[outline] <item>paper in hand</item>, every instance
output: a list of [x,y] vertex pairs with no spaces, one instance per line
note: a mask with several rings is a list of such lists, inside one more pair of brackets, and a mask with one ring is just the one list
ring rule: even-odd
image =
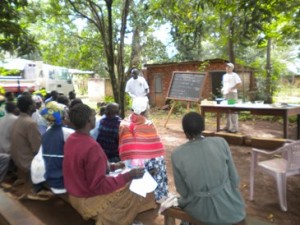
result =
[[157,187],[157,183],[154,179],[149,173],[148,171],[145,171],[144,175],[142,178],[138,179],[133,179],[130,185],[129,189],[133,192],[144,197],[146,197],[147,193],[153,192],[156,188]]

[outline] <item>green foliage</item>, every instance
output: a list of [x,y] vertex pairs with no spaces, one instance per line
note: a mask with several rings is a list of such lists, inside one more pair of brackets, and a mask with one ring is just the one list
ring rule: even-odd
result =
[[107,94],[104,98],[104,102],[107,103],[114,103],[115,101],[113,96],[107,96]]
[[[283,73],[282,59],[286,60],[292,49],[287,47],[297,44],[300,36],[299,7],[295,1],[280,0],[276,1],[263,0],[258,2],[244,0],[232,1],[222,0],[218,1],[210,0],[206,1],[190,0],[174,1],[176,0],[136,1],[123,0],[105,1],[83,0],[63,0],[29,1],[29,8],[26,0],[2,0],[1,4],[0,19],[0,49],[18,52],[50,64],[85,70],[93,70],[101,77],[110,77],[113,84],[114,98],[122,104],[126,72],[134,64],[141,66],[145,64],[172,61],[201,60],[211,58],[233,59],[242,64],[251,66],[257,70],[256,75],[259,85],[256,98],[263,98],[277,92],[279,74]],[[169,59],[167,54],[168,48],[164,45],[151,34],[156,27],[166,23],[171,24],[171,34],[178,53],[174,58]],[[270,78],[266,70],[266,51],[267,41],[272,39],[272,48]],[[80,93],[86,93],[86,81],[80,80],[79,85]],[[39,42],[40,52],[33,55],[35,40]],[[133,43],[122,42],[133,33]],[[130,107],[130,100],[127,95],[123,106]],[[270,88],[266,89],[268,81],[272,83]],[[233,45],[229,46],[230,41]]]
[[0,76],[9,76],[20,75],[21,71],[16,69],[10,70],[8,70],[2,67],[0,67]]
[[44,88],[40,88],[40,89],[33,92],[34,95],[40,95],[44,97],[46,97],[47,93],[46,89]]
[[170,60],[167,53],[167,48],[165,47],[161,41],[157,40],[152,36],[147,37],[147,41],[143,47],[142,58],[143,62],[148,64],[153,63],[158,63],[167,62]]
[[[132,98],[127,94],[125,94],[125,110],[131,110],[132,100]],[[107,96],[107,94],[104,98],[104,102],[107,104],[110,103],[114,103],[115,101],[114,97],[112,96]]]
[[209,61],[206,61],[202,63],[199,65],[199,71],[201,71],[201,72],[206,70],[206,69],[209,65]]
[[80,94],[81,95],[86,95],[87,93],[88,82],[88,78],[91,76],[87,74],[80,74],[82,75],[77,75],[73,77],[74,83],[75,92]]
[[132,99],[126,92],[125,97],[125,109],[127,110],[131,110],[132,100]]
[[253,96],[252,97],[251,101],[258,100],[262,100],[266,101],[270,95],[273,96],[274,93],[278,90],[280,78],[286,68],[284,64],[274,59],[273,62],[271,70],[271,93],[267,90],[266,91],[267,73],[264,64],[264,59],[260,58],[258,58],[250,65],[256,68],[255,75],[254,73],[256,80],[256,86],[257,88],[254,93],[251,93],[255,95]]
[[38,1],[31,2],[30,6],[30,10],[27,11],[27,16],[31,18],[36,17],[36,22],[30,25],[30,32],[35,35],[39,43],[42,60],[46,63],[59,66],[63,66],[69,68],[74,68],[84,70],[91,70],[103,77],[107,76],[107,72],[105,69],[105,63],[103,59],[104,52],[103,51],[103,46],[99,34],[85,19],[78,19],[75,15],[70,12],[70,8],[56,1],[50,0],[46,2]]
[[156,12],[160,19],[169,21],[172,25],[171,34],[173,38],[173,42],[178,50],[178,54],[175,56],[177,60],[181,61],[184,60],[199,60],[203,59],[202,48],[202,42],[208,35],[213,29],[210,23],[205,22],[205,20],[210,21],[216,19],[216,17],[213,17],[210,11],[203,10],[206,4],[194,0],[190,1],[168,1],[162,0],[152,4],[152,10]]
[[23,24],[21,21],[23,15],[22,12],[28,5],[27,0],[2,0],[0,8],[0,50],[7,51],[11,53],[17,53],[18,56],[22,56],[36,52],[37,47],[37,43],[32,35],[28,33],[27,27],[28,23]]
[[177,115],[179,114],[182,115],[186,113],[187,109],[186,110],[186,105],[182,102],[176,102],[176,104],[174,108],[173,109],[173,113]]
[[5,90],[0,84],[0,94],[3,95],[7,92]]
[[[198,103],[193,102],[189,102],[181,101],[171,100],[169,103],[170,107],[172,107],[174,103],[175,105],[172,112],[173,114],[181,116],[186,113],[190,111],[199,111]],[[189,108],[188,106],[189,103]]]
[[279,87],[277,91],[273,96],[274,102],[281,103],[296,104],[300,104],[300,88],[299,81],[292,82],[290,83],[285,80],[286,79],[281,79],[281,81]]
[[[151,1],[151,7],[156,16],[162,20],[170,22],[172,26],[172,34],[173,40],[179,52],[176,60],[195,60],[211,58],[223,58],[235,61],[237,59],[244,61],[249,65],[256,57],[265,56],[265,49],[268,38],[272,38],[273,42],[272,51],[279,45],[283,44],[286,46],[298,39],[300,34],[299,24],[299,5],[294,1],[279,0],[275,1],[264,0],[259,2],[246,0],[232,1],[223,0],[217,1],[212,0],[204,1],[191,0],[187,1],[162,0]],[[252,55],[246,54],[253,49]],[[231,41],[234,45],[228,45]]]

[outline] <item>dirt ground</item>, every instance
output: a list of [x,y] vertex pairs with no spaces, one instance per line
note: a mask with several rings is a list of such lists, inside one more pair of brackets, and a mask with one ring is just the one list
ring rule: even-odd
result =
[[[249,201],[249,179],[251,148],[244,146],[236,146],[230,145],[235,164],[241,179],[240,186],[242,193],[246,203],[246,210],[249,217],[262,221],[262,223],[252,223],[256,225],[266,222],[279,225],[295,225],[300,224],[300,176],[293,176],[288,179],[287,187],[288,211],[283,213],[280,208],[276,190],[276,184],[272,177],[257,172],[255,179],[255,190],[254,201]],[[55,199],[47,202],[27,201],[20,201],[24,206],[48,225],[57,225],[64,224],[81,225],[94,224],[90,221],[84,221],[74,214],[74,210],[59,200]],[[157,128],[163,142],[166,148],[166,157],[169,180],[170,191],[176,193],[173,180],[170,156],[176,147],[186,142],[185,137],[181,129],[181,115],[172,115],[168,122],[166,127],[164,127],[167,118],[166,113],[158,113],[158,115],[154,112],[152,118]],[[264,121],[257,118],[249,121],[240,121],[240,133],[251,136],[256,137],[278,138],[282,137],[282,123],[279,121]],[[139,215],[137,219],[148,225],[164,225],[163,217],[157,214],[157,210],[153,210]],[[206,118],[206,130],[215,131],[215,122],[214,118]],[[296,135],[296,126],[294,123],[289,126],[289,138],[295,139]]]
[[[230,145],[236,167],[240,176],[240,188],[246,204],[246,209],[248,217],[256,218],[260,221],[283,225],[295,225],[300,224],[300,176],[295,176],[288,178],[287,187],[287,193],[288,211],[286,212],[281,211],[280,209],[275,180],[268,175],[256,172],[255,183],[254,201],[249,201],[249,183],[250,171],[251,149],[250,147],[242,146],[236,146]],[[175,192],[170,161],[170,156],[173,150],[179,145],[185,142],[187,142],[181,129],[181,117],[173,118],[168,121],[166,128],[164,126],[166,119],[153,119],[156,125],[167,150],[166,154],[170,185],[170,190]],[[282,121],[277,120],[266,121],[256,117],[254,119],[246,121],[239,121],[240,133],[254,137],[277,138],[282,138]],[[216,127],[214,118],[208,118],[206,121],[206,130],[215,131]],[[296,139],[296,123],[289,124],[289,134],[288,138],[292,139]]]

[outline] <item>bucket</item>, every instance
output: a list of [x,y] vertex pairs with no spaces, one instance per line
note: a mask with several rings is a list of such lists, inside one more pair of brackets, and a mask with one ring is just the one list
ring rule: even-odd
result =
[[218,104],[219,104],[225,99],[223,98],[217,98],[215,99],[217,103]]
[[227,102],[228,105],[234,105],[236,102],[236,100],[234,99],[228,99]]

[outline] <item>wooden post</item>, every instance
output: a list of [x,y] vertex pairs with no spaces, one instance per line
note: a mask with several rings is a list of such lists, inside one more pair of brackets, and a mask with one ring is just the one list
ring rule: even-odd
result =
[[199,102],[195,103],[197,104],[200,115],[201,113],[201,103]]
[[174,101],[172,106],[168,114],[167,119],[164,125],[165,128],[166,126],[168,121],[170,116],[171,116],[171,114],[176,104],[176,101]]

